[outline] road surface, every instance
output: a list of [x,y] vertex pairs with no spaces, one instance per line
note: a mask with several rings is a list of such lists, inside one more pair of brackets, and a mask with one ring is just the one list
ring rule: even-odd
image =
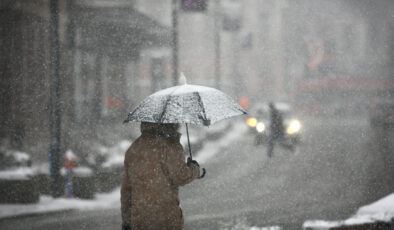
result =
[[[314,119],[304,122],[303,144],[294,153],[276,146],[272,158],[267,158],[265,146],[253,146],[253,137],[245,133],[240,133],[240,138],[223,147],[218,154],[203,165],[207,170],[207,176],[181,189],[181,203],[185,219],[185,229],[228,229],[237,224],[247,228],[247,226],[280,226],[284,229],[300,229],[306,219],[323,219],[330,220],[347,218],[360,206],[371,202],[393,191],[393,183],[390,177],[393,173],[392,166],[387,164],[387,151],[383,151],[374,143],[367,121],[362,119],[352,120]],[[84,211],[71,211],[52,214],[13,218],[0,220],[0,229],[64,230],[85,229],[99,230],[103,229],[120,229],[120,214],[119,207],[110,210]]]

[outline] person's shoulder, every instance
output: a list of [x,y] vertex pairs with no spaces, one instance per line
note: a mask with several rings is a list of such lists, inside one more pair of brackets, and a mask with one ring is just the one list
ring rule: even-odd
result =
[[145,142],[149,142],[153,140],[154,139],[155,139],[154,137],[147,135],[143,135],[139,136],[132,144],[131,147],[140,145],[144,145],[147,143]]
[[130,153],[134,151],[133,150],[137,148],[142,145],[143,145],[144,140],[142,139],[145,139],[141,136],[139,136],[136,140],[132,142],[128,149],[127,148],[126,154],[130,152]]

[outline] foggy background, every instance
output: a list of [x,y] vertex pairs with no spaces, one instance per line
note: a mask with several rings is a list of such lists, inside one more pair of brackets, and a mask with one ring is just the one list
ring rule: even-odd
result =
[[[209,1],[204,12],[178,12],[179,63],[178,72],[184,72],[190,83],[217,87],[235,98],[247,97],[251,105],[261,101],[289,101],[298,112],[310,116],[367,116],[368,106],[380,97],[391,97],[393,90],[394,8],[391,1],[341,1],[297,0],[293,1],[224,0],[220,1]],[[81,153],[91,151],[92,142],[110,143],[120,137],[131,135],[121,124],[126,114],[144,98],[154,91],[173,85],[177,77],[172,71],[171,40],[171,0],[142,0],[118,1],[90,0],[86,1],[59,1],[59,14],[61,113],[62,152],[69,148]],[[49,138],[50,89],[51,80],[50,63],[49,12],[48,1],[11,1],[3,0],[0,5],[1,9],[1,69],[0,93],[1,97],[0,134],[3,144],[30,152],[36,160],[45,160],[48,154]],[[220,45],[219,57],[216,56],[215,45]],[[219,34],[219,42],[214,40]],[[215,66],[219,63],[219,72]]]
[[[394,144],[394,2],[388,0],[199,0],[201,9],[187,10],[181,0],[58,0],[58,33],[54,33],[50,0],[0,0],[0,150],[11,149],[25,152],[31,155],[34,165],[44,165],[44,179],[46,186],[50,183],[48,165],[54,154],[58,157],[59,170],[64,164],[63,154],[70,149],[78,156],[78,164],[93,167],[90,199],[98,192],[109,192],[119,187],[122,170],[123,152],[140,135],[138,123],[123,124],[124,119],[143,99],[154,92],[177,84],[179,73],[184,72],[188,83],[218,88],[235,99],[248,111],[253,111],[259,104],[269,102],[285,102],[293,108],[295,117],[302,123],[301,142],[294,153],[276,147],[273,159],[267,159],[265,146],[253,146],[253,135],[247,134],[246,116],[216,124],[208,128],[191,127],[191,136],[199,141],[193,147],[195,155],[214,152],[216,156],[206,159],[207,177],[181,189],[181,202],[185,215],[186,229],[220,229],[214,226],[224,220],[233,226],[243,214],[246,224],[262,226],[281,224],[287,229],[298,229],[306,219],[344,219],[361,207],[393,192]],[[27,224],[38,223],[35,229],[52,229],[55,224],[61,229],[76,228],[109,229],[119,225],[120,212],[117,206],[111,204],[111,212],[93,210],[56,214],[58,218],[44,216],[0,221],[11,229],[24,229]],[[100,162],[117,164],[111,169],[99,166]],[[177,29],[173,30],[174,9],[176,9]],[[178,55],[178,63],[174,65],[174,52]],[[174,31],[179,42],[174,46]],[[71,220],[64,224],[65,216]],[[95,183],[104,187],[97,189]]]
[[[301,111],[309,115],[332,116],[337,114],[364,116],[368,106],[376,97],[389,96],[393,89],[394,9],[391,1],[314,1],[310,0],[282,1],[264,1],[252,0],[236,1],[224,0],[220,2],[209,1],[206,13],[179,13],[179,71],[184,72],[190,83],[215,86],[216,78],[220,77],[218,87],[237,99],[245,95],[251,102],[275,100],[291,102]],[[171,68],[171,1],[138,0],[132,1],[90,1],[60,1],[60,60],[63,148],[73,148],[78,152],[89,151],[90,141],[108,141],[117,135],[128,135],[117,129],[126,113],[141,100],[152,92],[172,85],[174,77]],[[9,144],[32,153],[35,158],[45,159],[49,147],[48,130],[48,121],[50,78],[49,14],[47,1],[1,1],[1,118],[1,138]],[[230,19],[220,21],[220,76],[215,75],[215,11],[229,8]],[[226,22],[235,25],[226,29]]]

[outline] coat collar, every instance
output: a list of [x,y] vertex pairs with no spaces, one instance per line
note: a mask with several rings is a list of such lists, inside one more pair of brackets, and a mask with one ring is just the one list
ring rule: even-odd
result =
[[143,136],[160,137],[164,138],[169,141],[172,142],[178,142],[179,144],[181,135],[179,132],[174,132],[164,128],[164,126],[159,125],[161,124],[154,123],[150,123],[145,122],[141,123],[141,133]]

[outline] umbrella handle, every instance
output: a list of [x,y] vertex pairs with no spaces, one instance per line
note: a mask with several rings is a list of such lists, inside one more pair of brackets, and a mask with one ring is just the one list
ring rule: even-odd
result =
[[187,138],[188,142],[189,152],[190,159],[192,159],[192,156],[190,142],[189,137],[188,126],[186,122],[185,126],[186,125]]
[[203,172],[202,175],[201,175],[198,177],[196,178],[201,179],[205,176],[206,172],[206,169],[204,168],[202,168]]
[[[186,128],[187,136],[189,151],[189,157],[190,155],[189,159],[192,160],[192,156],[189,137],[188,126],[186,122]],[[205,168],[201,169],[203,170],[202,176],[201,174],[199,177],[196,178],[201,179],[205,176],[206,172]]]

